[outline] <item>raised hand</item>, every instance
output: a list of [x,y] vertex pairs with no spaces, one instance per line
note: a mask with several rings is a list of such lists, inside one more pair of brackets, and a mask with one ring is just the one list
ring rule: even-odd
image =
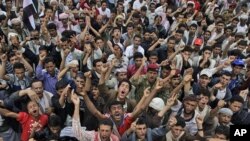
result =
[[197,124],[202,125],[204,121],[204,119],[200,114],[198,117],[197,115],[195,119]]
[[148,97],[150,94],[150,87],[147,87],[144,91],[144,97]]
[[222,84],[220,83],[218,83],[213,86],[215,89],[219,89],[222,88]]
[[36,92],[30,89],[27,91],[27,94],[31,100],[36,102],[39,103],[40,99],[36,93]]
[[218,104],[217,102],[217,107],[221,108],[225,106],[226,102],[223,100],[219,100]]
[[164,83],[163,80],[159,80],[161,79],[157,80],[155,88],[157,91],[161,89],[162,88],[164,84],[162,83]]
[[74,93],[74,90],[72,90],[71,93],[71,100],[74,104],[75,105],[79,105],[80,104],[80,100],[78,96]]
[[21,52],[20,51],[16,51],[15,55],[16,55],[18,59],[23,59],[23,56]]
[[168,100],[167,98],[167,102],[166,105],[171,107],[172,106],[173,106],[177,98],[177,94],[173,94]]
[[92,77],[91,71],[87,71],[89,72],[85,72],[84,75],[85,77],[91,79]]
[[43,62],[46,57],[46,54],[42,53],[40,54],[39,55],[39,60]]
[[8,55],[4,54],[2,55],[1,56],[1,61],[3,62],[7,62],[7,56]]
[[167,125],[170,127],[174,126],[177,122],[177,119],[173,116],[171,116],[168,121]]

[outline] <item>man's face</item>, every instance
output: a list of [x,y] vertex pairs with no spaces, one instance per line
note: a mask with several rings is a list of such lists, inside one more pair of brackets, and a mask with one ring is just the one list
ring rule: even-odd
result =
[[213,55],[219,55],[221,52],[221,48],[219,47],[215,47],[213,50]]
[[110,108],[110,113],[113,119],[117,122],[121,121],[122,119],[123,112],[123,108],[121,104],[117,104],[119,105],[112,105]]
[[136,58],[135,61],[135,66],[138,67],[142,64],[142,58]]
[[96,72],[101,73],[101,69],[102,69],[103,64],[100,60],[100,62],[97,62],[95,67],[94,68]]
[[13,57],[9,57],[11,58],[9,59],[11,64],[13,65],[18,62],[21,61],[15,56],[11,56]]
[[180,77],[175,77],[171,79],[171,83],[174,88],[178,86],[180,83],[181,82]]
[[49,62],[45,64],[45,68],[49,74],[53,76],[55,73],[55,64],[53,62]]
[[101,140],[102,141],[110,141],[110,137],[112,132],[112,128],[108,125],[100,125],[99,128],[99,132]]
[[237,75],[239,75],[241,72],[243,68],[244,67],[238,66],[234,66],[233,69],[233,73]]
[[129,84],[126,82],[122,82],[118,89],[118,98],[123,99],[125,99],[129,92]]
[[85,80],[83,78],[77,77],[76,77],[75,81],[77,88],[83,88],[85,85]]
[[137,37],[135,37],[134,40],[134,47],[138,47],[141,43],[141,39]]
[[117,80],[119,81],[127,79],[127,72],[119,72],[117,75]]
[[20,68],[17,68],[13,71],[15,71],[15,75],[19,78],[17,79],[23,80],[25,74],[25,70],[22,68],[18,69]]
[[184,101],[184,112],[187,114],[192,114],[197,106],[197,102],[196,101],[192,101],[188,100],[189,101]]
[[100,92],[98,88],[99,87],[92,87],[92,91],[93,97],[96,101],[99,96]]
[[205,32],[204,37],[205,40],[209,40],[211,36],[210,32]]
[[56,37],[57,35],[57,31],[54,29],[50,29],[48,30],[50,35],[52,36],[50,37]]
[[127,33],[130,35],[133,34],[133,27],[128,27],[127,29]]
[[17,47],[21,44],[20,43],[18,39],[19,38],[15,36],[11,36],[13,37],[10,37],[10,40],[12,44],[13,45]]
[[29,114],[35,117],[39,116],[39,108],[37,103],[33,101],[29,102],[27,106],[28,112]]
[[228,85],[231,79],[231,77],[226,75],[222,75],[220,78],[220,82],[224,87]]
[[61,128],[60,126],[49,126],[50,130],[53,134],[58,134],[60,132]]
[[201,75],[199,79],[199,82],[202,87],[207,87],[209,82],[210,82],[210,78],[209,77],[205,75]]
[[224,28],[224,24],[222,23],[218,23],[216,26],[217,31],[219,31],[219,32],[223,30]]
[[149,39],[150,41],[150,33],[148,32],[147,31],[144,35],[144,40],[148,41]]
[[101,6],[103,11],[106,9],[107,5],[106,3],[102,3],[102,5]]
[[183,127],[179,126],[174,126],[171,128],[171,132],[174,138],[175,138],[179,137],[183,130],[184,130]]
[[228,125],[230,123],[231,119],[232,116],[231,116],[224,114],[220,113],[218,117],[219,123],[223,125]]
[[202,93],[200,96],[200,101],[199,99],[198,106],[203,109],[204,109],[207,104],[209,100],[209,97],[208,96],[204,96]]
[[155,71],[151,71],[151,70],[147,72],[147,78],[149,83],[154,83],[156,80],[158,73]]
[[169,40],[167,43],[167,48],[172,49],[174,49],[175,45],[175,40]]
[[121,35],[121,31],[117,29],[115,29],[113,33],[114,37],[116,38],[120,38]]
[[104,44],[103,40],[100,39],[96,41],[96,43],[97,47],[102,48],[103,48]]
[[237,48],[238,49],[242,52],[245,48],[246,50],[246,46],[242,45],[238,45]]
[[43,96],[43,89],[44,91],[43,85],[41,81],[37,81],[37,82],[32,83],[31,88],[32,90],[36,92],[36,93],[39,97],[40,98],[44,97]]
[[137,139],[144,140],[146,137],[147,129],[146,124],[140,124],[142,125],[138,124],[140,125],[136,125],[136,133]]
[[243,104],[237,101],[233,101],[235,102],[229,104],[229,108],[233,111],[233,113],[237,112],[241,109],[242,105]]
[[174,35],[177,42],[178,42],[182,39],[183,35],[184,34],[178,33],[177,33]]
[[189,30],[190,33],[194,34],[196,31],[196,27],[191,26]]

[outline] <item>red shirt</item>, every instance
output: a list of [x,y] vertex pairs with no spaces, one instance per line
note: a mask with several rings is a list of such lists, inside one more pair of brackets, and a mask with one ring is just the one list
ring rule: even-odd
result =
[[[127,74],[128,78],[130,78],[136,73],[139,68],[135,68],[137,67],[133,64],[131,65],[129,65],[127,70]],[[147,67],[145,66],[144,65],[143,69],[142,69],[140,74],[142,75],[147,73]]]
[[32,125],[36,122],[37,122],[41,125],[40,126],[38,130],[44,129],[42,128],[47,124],[48,120],[48,116],[46,115],[40,115],[39,119],[37,120],[32,117],[32,116],[25,112],[19,112],[18,114],[17,121],[19,121],[19,122],[22,126],[22,128],[21,141],[28,141],[32,127]]
[[118,128],[117,126],[118,131],[121,136],[125,133],[126,130],[130,128],[131,125],[134,120],[133,118],[128,115],[130,114],[125,114],[124,117],[123,122]]

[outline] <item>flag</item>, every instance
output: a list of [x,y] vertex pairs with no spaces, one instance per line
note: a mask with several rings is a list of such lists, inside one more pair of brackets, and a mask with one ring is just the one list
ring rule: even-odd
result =
[[24,0],[23,3],[23,20],[24,24],[30,31],[35,29],[36,28],[35,24],[34,15],[38,13],[38,0]]

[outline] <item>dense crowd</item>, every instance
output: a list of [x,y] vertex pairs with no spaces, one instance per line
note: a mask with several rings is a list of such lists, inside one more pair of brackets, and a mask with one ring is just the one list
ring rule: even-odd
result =
[[250,117],[249,110],[250,106],[249,96],[250,80],[250,0],[108,0],[104,1],[96,0],[0,0],[0,140],[7,141],[138,141],[222,141],[230,140],[230,125],[250,125]]

